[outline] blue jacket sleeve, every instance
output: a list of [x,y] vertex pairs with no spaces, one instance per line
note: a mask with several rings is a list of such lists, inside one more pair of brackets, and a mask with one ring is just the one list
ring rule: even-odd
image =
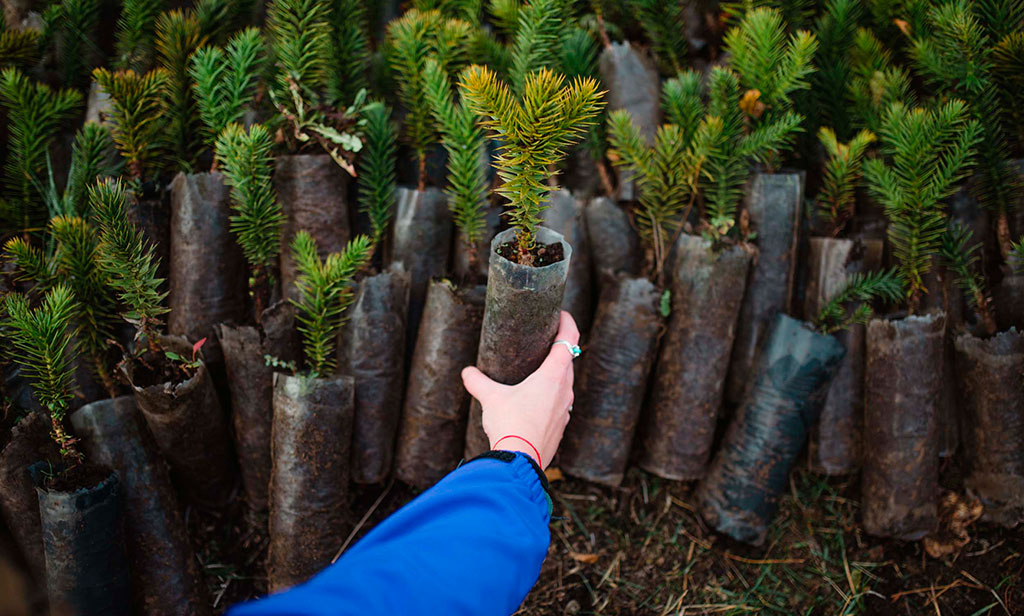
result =
[[492,451],[492,457],[479,458],[462,466],[377,526],[333,564],[305,584],[279,594],[233,608],[229,616],[367,616],[386,615],[505,616],[514,613],[537,580],[549,543],[550,502],[538,468],[524,455]]

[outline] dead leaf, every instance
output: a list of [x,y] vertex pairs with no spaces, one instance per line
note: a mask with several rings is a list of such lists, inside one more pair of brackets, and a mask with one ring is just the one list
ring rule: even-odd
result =
[[759,100],[761,96],[761,92],[756,89],[749,89],[744,94],[739,104],[742,111],[755,119],[760,118],[767,106]]
[[939,559],[954,555],[970,542],[969,527],[982,516],[983,506],[978,500],[952,492],[945,492],[939,506],[939,513],[940,529],[935,533],[926,537],[923,542],[926,551],[931,558]]
[[554,482],[563,480],[564,476],[562,472],[559,468],[555,467],[550,467],[545,470],[545,474],[549,482]]
[[585,564],[593,564],[597,562],[598,558],[598,554],[594,553],[582,553],[570,552],[569,555],[572,559]]

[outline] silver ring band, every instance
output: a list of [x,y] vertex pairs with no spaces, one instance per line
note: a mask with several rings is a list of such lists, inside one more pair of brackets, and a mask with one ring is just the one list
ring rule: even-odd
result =
[[573,359],[579,357],[582,352],[581,348],[577,345],[575,345],[565,340],[558,340],[553,343],[553,345],[563,345],[567,348],[571,355]]

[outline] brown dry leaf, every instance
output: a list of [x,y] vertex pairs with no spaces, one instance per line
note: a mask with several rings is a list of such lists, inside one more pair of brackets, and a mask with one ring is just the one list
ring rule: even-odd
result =
[[554,482],[563,480],[564,476],[562,472],[559,468],[555,467],[550,467],[545,470],[545,474],[548,481],[553,483]]
[[766,105],[760,101],[761,92],[756,89],[750,89],[745,92],[739,104],[742,111],[753,118],[760,118],[766,109]]
[[597,562],[598,558],[598,554],[594,553],[582,553],[570,552],[569,555],[572,559],[585,564],[593,564]]
[[929,556],[936,559],[940,559],[956,554],[971,541],[968,528],[982,516],[983,506],[978,500],[952,492],[945,492],[939,507],[940,530],[924,539],[924,547]]

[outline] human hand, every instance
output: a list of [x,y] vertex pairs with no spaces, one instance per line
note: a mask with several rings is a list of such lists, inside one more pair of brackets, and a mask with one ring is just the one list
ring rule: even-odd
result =
[[[495,382],[478,369],[471,366],[463,369],[462,378],[467,391],[481,403],[483,428],[493,450],[501,439],[500,449],[528,454],[543,469],[552,461],[569,420],[569,409],[573,401],[573,381],[572,354],[563,344],[553,345],[546,359],[538,369],[517,385],[506,385]],[[562,311],[556,340],[565,340],[574,345],[578,344],[579,333],[573,318],[568,312]],[[537,450],[518,438],[502,438],[513,434],[530,442]]]

